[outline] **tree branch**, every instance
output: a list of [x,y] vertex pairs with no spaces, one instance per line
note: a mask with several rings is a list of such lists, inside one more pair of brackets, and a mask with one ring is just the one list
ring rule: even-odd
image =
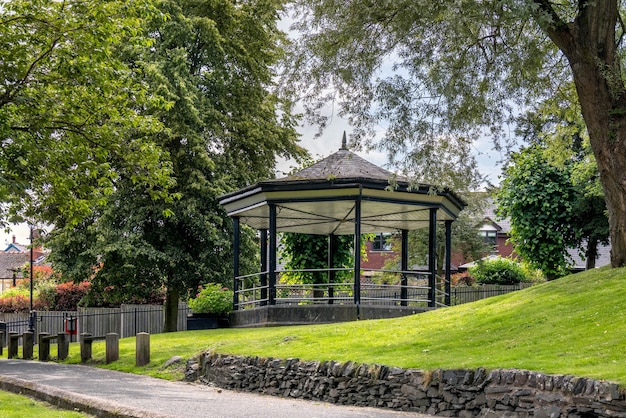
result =
[[[538,12],[535,17],[544,31],[555,44],[566,56],[571,57],[571,53],[574,51],[573,36],[569,25],[561,18],[553,7],[551,1],[547,0],[534,0],[534,4],[538,6]],[[551,23],[546,25],[545,22],[544,16],[549,16]]]

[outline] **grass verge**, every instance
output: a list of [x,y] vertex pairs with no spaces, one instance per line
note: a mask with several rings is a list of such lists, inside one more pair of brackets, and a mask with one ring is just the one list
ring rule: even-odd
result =
[[[120,340],[120,361],[101,367],[171,379],[181,379],[184,366],[162,369],[164,362],[177,355],[185,359],[207,349],[229,354],[309,360],[337,360],[431,370],[437,368],[516,368],[548,373],[569,374],[607,380],[626,385],[626,296],[626,269],[600,269],[570,276],[521,291],[472,303],[401,318],[321,325],[247,329],[224,329],[151,335],[151,362],[147,367],[135,368],[135,338]],[[94,359],[104,360],[104,343],[93,343]],[[79,362],[78,345],[72,345],[68,362]]]
[[85,414],[73,411],[68,411],[57,409],[46,403],[34,400],[28,397],[7,392],[0,391],[0,415],[4,418],[22,418],[26,417],[33,418],[83,418],[91,416]]

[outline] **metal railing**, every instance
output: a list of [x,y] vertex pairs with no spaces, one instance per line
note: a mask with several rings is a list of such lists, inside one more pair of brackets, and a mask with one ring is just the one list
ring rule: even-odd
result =
[[[494,285],[484,285],[469,287],[462,286],[450,288],[450,293],[446,292],[445,278],[436,275],[434,289],[431,294],[430,271],[413,271],[362,269],[360,284],[360,304],[366,305],[408,306],[413,307],[442,307],[453,305],[470,302],[493,296],[504,294],[531,286],[533,284],[525,283],[510,286]],[[295,305],[318,304],[354,304],[354,282],[348,282],[305,284],[290,284],[281,279],[282,275],[292,273],[306,273],[353,272],[353,269],[305,269],[276,271],[277,283],[275,287],[275,303]],[[263,272],[239,277],[238,284],[236,309],[248,309],[269,304],[269,294],[270,290],[268,285],[261,285],[261,277],[269,273]],[[402,285],[402,276],[406,277],[406,285]],[[430,300],[434,293],[434,301]]]
[[[359,301],[364,305],[415,306],[429,306],[429,281],[430,273],[423,271],[411,271],[368,269],[362,269],[362,276],[359,284],[360,290]],[[282,270],[275,272],[278,279],[275,288],[275,304],[280,305],[289,304],[293,305],[316,304],[354,304],[354,281],[345,281],[330,283],[302,284],[293,284],[281,279],[292,273],[321,273],[327,275],[331,273],[354,272],[351,268],[334,268],[332,269],[310,269]],[[267,277],[268,271],[238,277],[236,289],[236,309],[248,309],[260,306],[267,305],[270,301],[270,286],[261,282],[262,277]],[[406,277],[406,284],[402,284],[402,277]]]

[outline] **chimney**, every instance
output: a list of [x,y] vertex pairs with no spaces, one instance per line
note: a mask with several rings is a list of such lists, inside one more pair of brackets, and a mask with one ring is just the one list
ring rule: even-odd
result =
[[12,237],[12,243],[15,244],[16,244],[16,237],[14,234]]

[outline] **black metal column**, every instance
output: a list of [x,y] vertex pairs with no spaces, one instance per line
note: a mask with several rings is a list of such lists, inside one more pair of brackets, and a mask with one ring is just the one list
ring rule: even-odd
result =
[[360,283],[361,261],[360,251],[361,245],[361,197],[359,196],[355,202],[355,225],[354,248],[354,300],[357,310],[357,319],[360,319]]
[[276,205],[269,203],[269,244],[268,289],[268,301],[269,305],[276,305],[276,277],[277,255],[277,241],[276,218]]
[[263,306],[267,305],[268,289],[267,290],[268,276],[268,233],[267,229],[260,230],[260,256],[261,268],[260,283],[261,289],[260,296],[261,300],[260,305]]
[[437,270],[436,265],[436,253],[437,241],[436,232],[437,210],[436,208],[430,208],[429,225],[429,245],[428,268],[430,276],[429,277],[429,307],[436,307],[436,274]]
[[446,220],[445,223],[445,302],[444,302],[446,306],[450,306],[451,302],[451,232],[452,220]]
[[240,248],[240,221],[239,217],[233,217],[233,277],[233,309],[236,310],[238,309],[239,299],[239,292],[238,294],[239,286],[239,266],[240,262],[239,258]]
[[337,236],[331,233],[328,238],[328,255],[327,264],[329,269],[328,274],[328,284],[329,282],[328,291],[328,295],[329,299],[328,304],[334,304],[334,287],[333,285],[335,281],[336,273],[333,269],[335,267],[334,262],[334,256],[337,250]]
[[408,230],[401,230],[401,263],[400,270],[402,271],[401,276],[401,306],[407,306],[408,292],[407,286],[408,284],[408,278],[406,273],[405,273],[408,269],[408,259],[409,255],[408,248]]

